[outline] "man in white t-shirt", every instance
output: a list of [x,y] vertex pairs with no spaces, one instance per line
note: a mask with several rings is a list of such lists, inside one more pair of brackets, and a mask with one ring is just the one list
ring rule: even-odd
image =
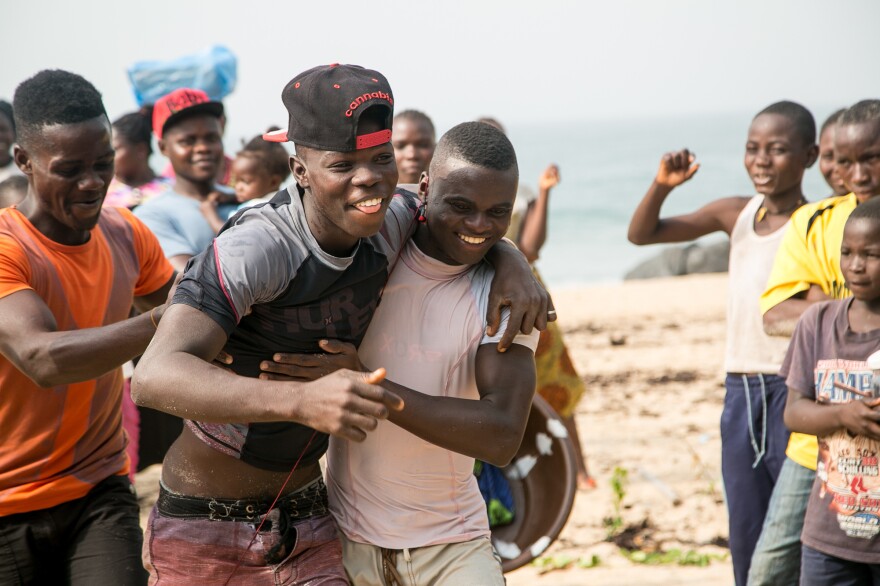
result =
[[497,336],[486,335],[486,306],[493,269],[484,259],[486,251],[506,234],[519,180],[514,148],[499,130],[477,121],[456,126],[440,139],[429,171],[418,186],[425,205],[417,232],[401,254],[358,353],[352,346],[330,341],[323,346],[337,355],[302,359],[317,376],[335,367],[364,368],[380,364],[387,369],[387,387],[404,398],[404,410],[389,415],[361,444],[331,437],[327,475],[330,505],[343,537],[343,559],[348,577],[355,585],[466,584],[504,584],[500,559],[492,549],[486,509],[472,471],[475,458],[503,467],[512,459],[521,443],[535,387],[534,351],[538,334],[519,335],[506,353],[496,351]]

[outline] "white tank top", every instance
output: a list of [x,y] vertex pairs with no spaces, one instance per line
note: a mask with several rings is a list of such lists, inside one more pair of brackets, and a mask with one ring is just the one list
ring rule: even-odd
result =
[[730,237],[730,248],[727,322],[727,337],[725,367],[726,372],[777,374],[789,342],[788,338],[769,336],[764,332],[759,300],[766,286],[779,246],[789,222],[770,234],[760,235],[754,231],[754,218],[765,197],[758,194],[748,202],[738,217]]

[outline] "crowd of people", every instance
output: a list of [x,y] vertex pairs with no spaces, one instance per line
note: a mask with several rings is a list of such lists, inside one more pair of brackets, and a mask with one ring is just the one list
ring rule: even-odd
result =
[[[487,510],[473,473],[475,458],[503,467],[519,449],[536,383],[534,358],[539,330],[555,317],[549,297],[516,247],[505,239],[520,177],[514,148],[500,130],[479,122],[462,123],[443,135],[410,191],[401,188],[392,140],[393,92],[380,72],[334,64],[296,75],[282,94],[290,118],[286,129],[267,132],[228,160],[223,149],[224,106],[193,87],[173,91],[148,108],[110,123],[97,88],[76,73],[45,70],[22,83],[15,91],[6,152],[27,186],[1,214],[3,312],[0,421],[0,581],[16,583],[290,583],[405,583],[413,574],[451,583],[503,583],[500,560],[490,543]],[[141,445],[161,440],[126,400],[128,393],[135,402],[176,418],[178,430],[164,436],[161,492],[143,536],[130,477]],[[172,172],[157,176],[149,166],[153,135]],[[317,462],[330,449],[326,486]],[[120,368],[140,356],[132,373]],[[280,187],[292,170],[294,183]],[[295,143],[289,163],[286,142]]]
[[[880,307],[880,197],[880,146],[880,100],[865,100],[831,115],[822,126],[817,145],[815,119],[805,107],[791,101],[776,102],[755,115],[748,130],[744,162],[757,195],[720,198],[689,214],[660,218],[661,206],[674,188],[691,179],[700,169],[694,154],[685,149],[663,155],[654,181],[632,216],[628,237],[635,244],[687,241],[720,230],[730,237],[725,396],[721,418],[722,474],[729,517],[729,540],[736,585],[880,584],[880,477],[876,461],[880,447],[880,331],[876,317]],[[817,161],[832,193],[828,198],[809,204],[801,186],[804,171]]]
[[[82,76],[59,70],[43,70],[17,87],[12,103],[0,102],[0,501],[0,582],[118,584],[504,584],[500,557],[490,541],[490,519],[474,465],[504,467],[518,451],[536,391],[559,413],[577,452],[579,488],[593,487],[573,415],[585,386],[572,364],[549,296],[533,266],[547,237],[549,198],[561,175],[554,164],[541,173],[536,194],[520,176],[515,150],[498,121],[488,118],[458,124],[438,139],[430,117],[413,109],[394,114],[394,92],[381,72],[335,63],[301,72],[282,89],[287,128],[271,127],[229,157],[224,153],[225,108],[198,88],[178,88],[154,104],[110,122],[98,90]],[[832,115],[817,133],[812,113],[793,101],[776,102],[755,115],[748,130],[744,161],[756,195],[718,198],[690,214],[661,218],[661,207],[672,191],[698,173],[697,157],[688,150],[667,153],[631,221],[628,239],[637,244],[688,241],[721,230],[731,238],[725,402],[721,417],[722,471],[730,522],[730,544],[736,584],[880,584],[880,391],[880,229],[880,108],[880,100],[865,100]],[[163,462],[157,502],[142,532],[132,482],[136,469]],[[833,195],[811,204],[801,185],[804,172],[817,161]],[[169,164],[160,175],[149,165],[154,142]]]

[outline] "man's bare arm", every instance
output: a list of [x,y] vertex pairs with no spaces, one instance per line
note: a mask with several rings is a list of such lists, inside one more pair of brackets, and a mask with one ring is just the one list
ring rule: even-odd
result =
[[791,431],[820,436],[828,435],[840,429],[845,429],[854,435],[863,435],[880,441],[880,399],[855,400],[848,403],[836,404],[820,404],[790,387],[784,414],[784,422]]
[[543,171],[538,184],[538,197],[529,206],[522,222],[522,226],[517,244],[530,263],[534,263],[538,259],[540,251],[546,241],[548,209],[550,192],[560,182],[559,169],[555,164],[551,164]]
[[[153,322],[161,319],[165,305],[158,306],[152,317],[147,313],[109,325],[100,327],[60,331],[53,315],[43,300],[33,290],[22,290],[0,299],[0,351],[21,371],[41,387],[50,387],[93,379],[110,371],[142,353],[155,332]],[[164,301],[173,279],[162,287],[156,295]]]
[[386,381],[382,384],[401,396],[407,408],[389,415],[389,420],[417,436],[443,448],[470,456],[500,467],[507,465],[515,455],[521,443],[536,386],[536,377],[533,353],[530,349],[514,343],[506,353],[498,353],[493,345],[484,344],[477,350],[476,377],[481,400],[475,400],[430,396]]
[[[390,413],[389,420],[417,436],[438,446],[500,466],[506,466],[518,450],[526,424],[536,384],[534,357],[531,349],[514,343],[506,354],[497,352],[494,345],[484,344],[477,350],[476,365],[476,380],[480,396],[478,400],[431,396],[386,380],[380,384],[402,398],[406,406],[403,410]],[[363,370],[355,348],[351,345],[332,340],[320,344],[327,354],[275,354],[274,361],[265,361],[261,364],[262,376],[272,380],[312,380],[340,368]]]
[[496,268],[489,295],[487,317],[487,332],[493,336],[500,325],[502,308],[509,307],[510,313],[508,324],[497,346],[498,351],[503,352],[510,347],[514,338],[520,333],[529,334],[535,328],[545,330],[547,321],[555,321],[556,315],[550,295],[543,286],[535,277],[529,264],[524,255],[508,239],[503,239],[492,247],[485,257]]
[[200,311],[185,305],[173,305],[169,309],[154,338],[135,370],[132,382],[132,397],[136,403],[189,419],[222,423],[294,421],[315,429],[362,442],[367,431],[374,429],[378,419],[385,418],[389,409],[402,408],[400,399],[388,391],[367,381],[379,382],[381,375],[342,371],[310,383],[269,381],[240,376],[211,364],[226,342],[225,332],[209,317]]
[[665,153],[662,158],[655,178],[634,212],[628,230],[628,240],[634,244],[641,245],[660,243],[687,242],[720,230],[730,235],[739,214],[750,198],[742,197],[727,197],[716,200],[691,213],[664,218],[660,217],[661,208],[669,194],[678,186],[689,180],[698,170],[700,165],[695,162],[695,155],[686,149]]
[[765,333],[772,336],[791,337],[801,315],[812,305],[818,302],[830,299],[819,286],[814,284],[806,291],[785,300],[776,305],[763,314],[763,325]]

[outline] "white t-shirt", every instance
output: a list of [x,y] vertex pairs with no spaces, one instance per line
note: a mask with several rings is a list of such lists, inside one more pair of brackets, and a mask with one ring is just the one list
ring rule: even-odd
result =
[[[351,540],[387,548],[400,549],[466,541],[490,534],[485,506],[473,473],[474,459],[433,445],[386,420],[360,444],[331,436],[328,458],[327,480],[331,509],[341,530]],[[367,368],[385,367],[391,381],[432,396],[480,399],[475,378],[476,352],[481,344],[497,343],[506,324],[507,314],[497,336],[485,335],[488,294],[494,271],[487,261],[470,267],[447,265],[422,253],[411,240],[401,253],[358,353]],[[535,330],[530,336],[518,335],[513,342],[535,350],[539,334]]]

